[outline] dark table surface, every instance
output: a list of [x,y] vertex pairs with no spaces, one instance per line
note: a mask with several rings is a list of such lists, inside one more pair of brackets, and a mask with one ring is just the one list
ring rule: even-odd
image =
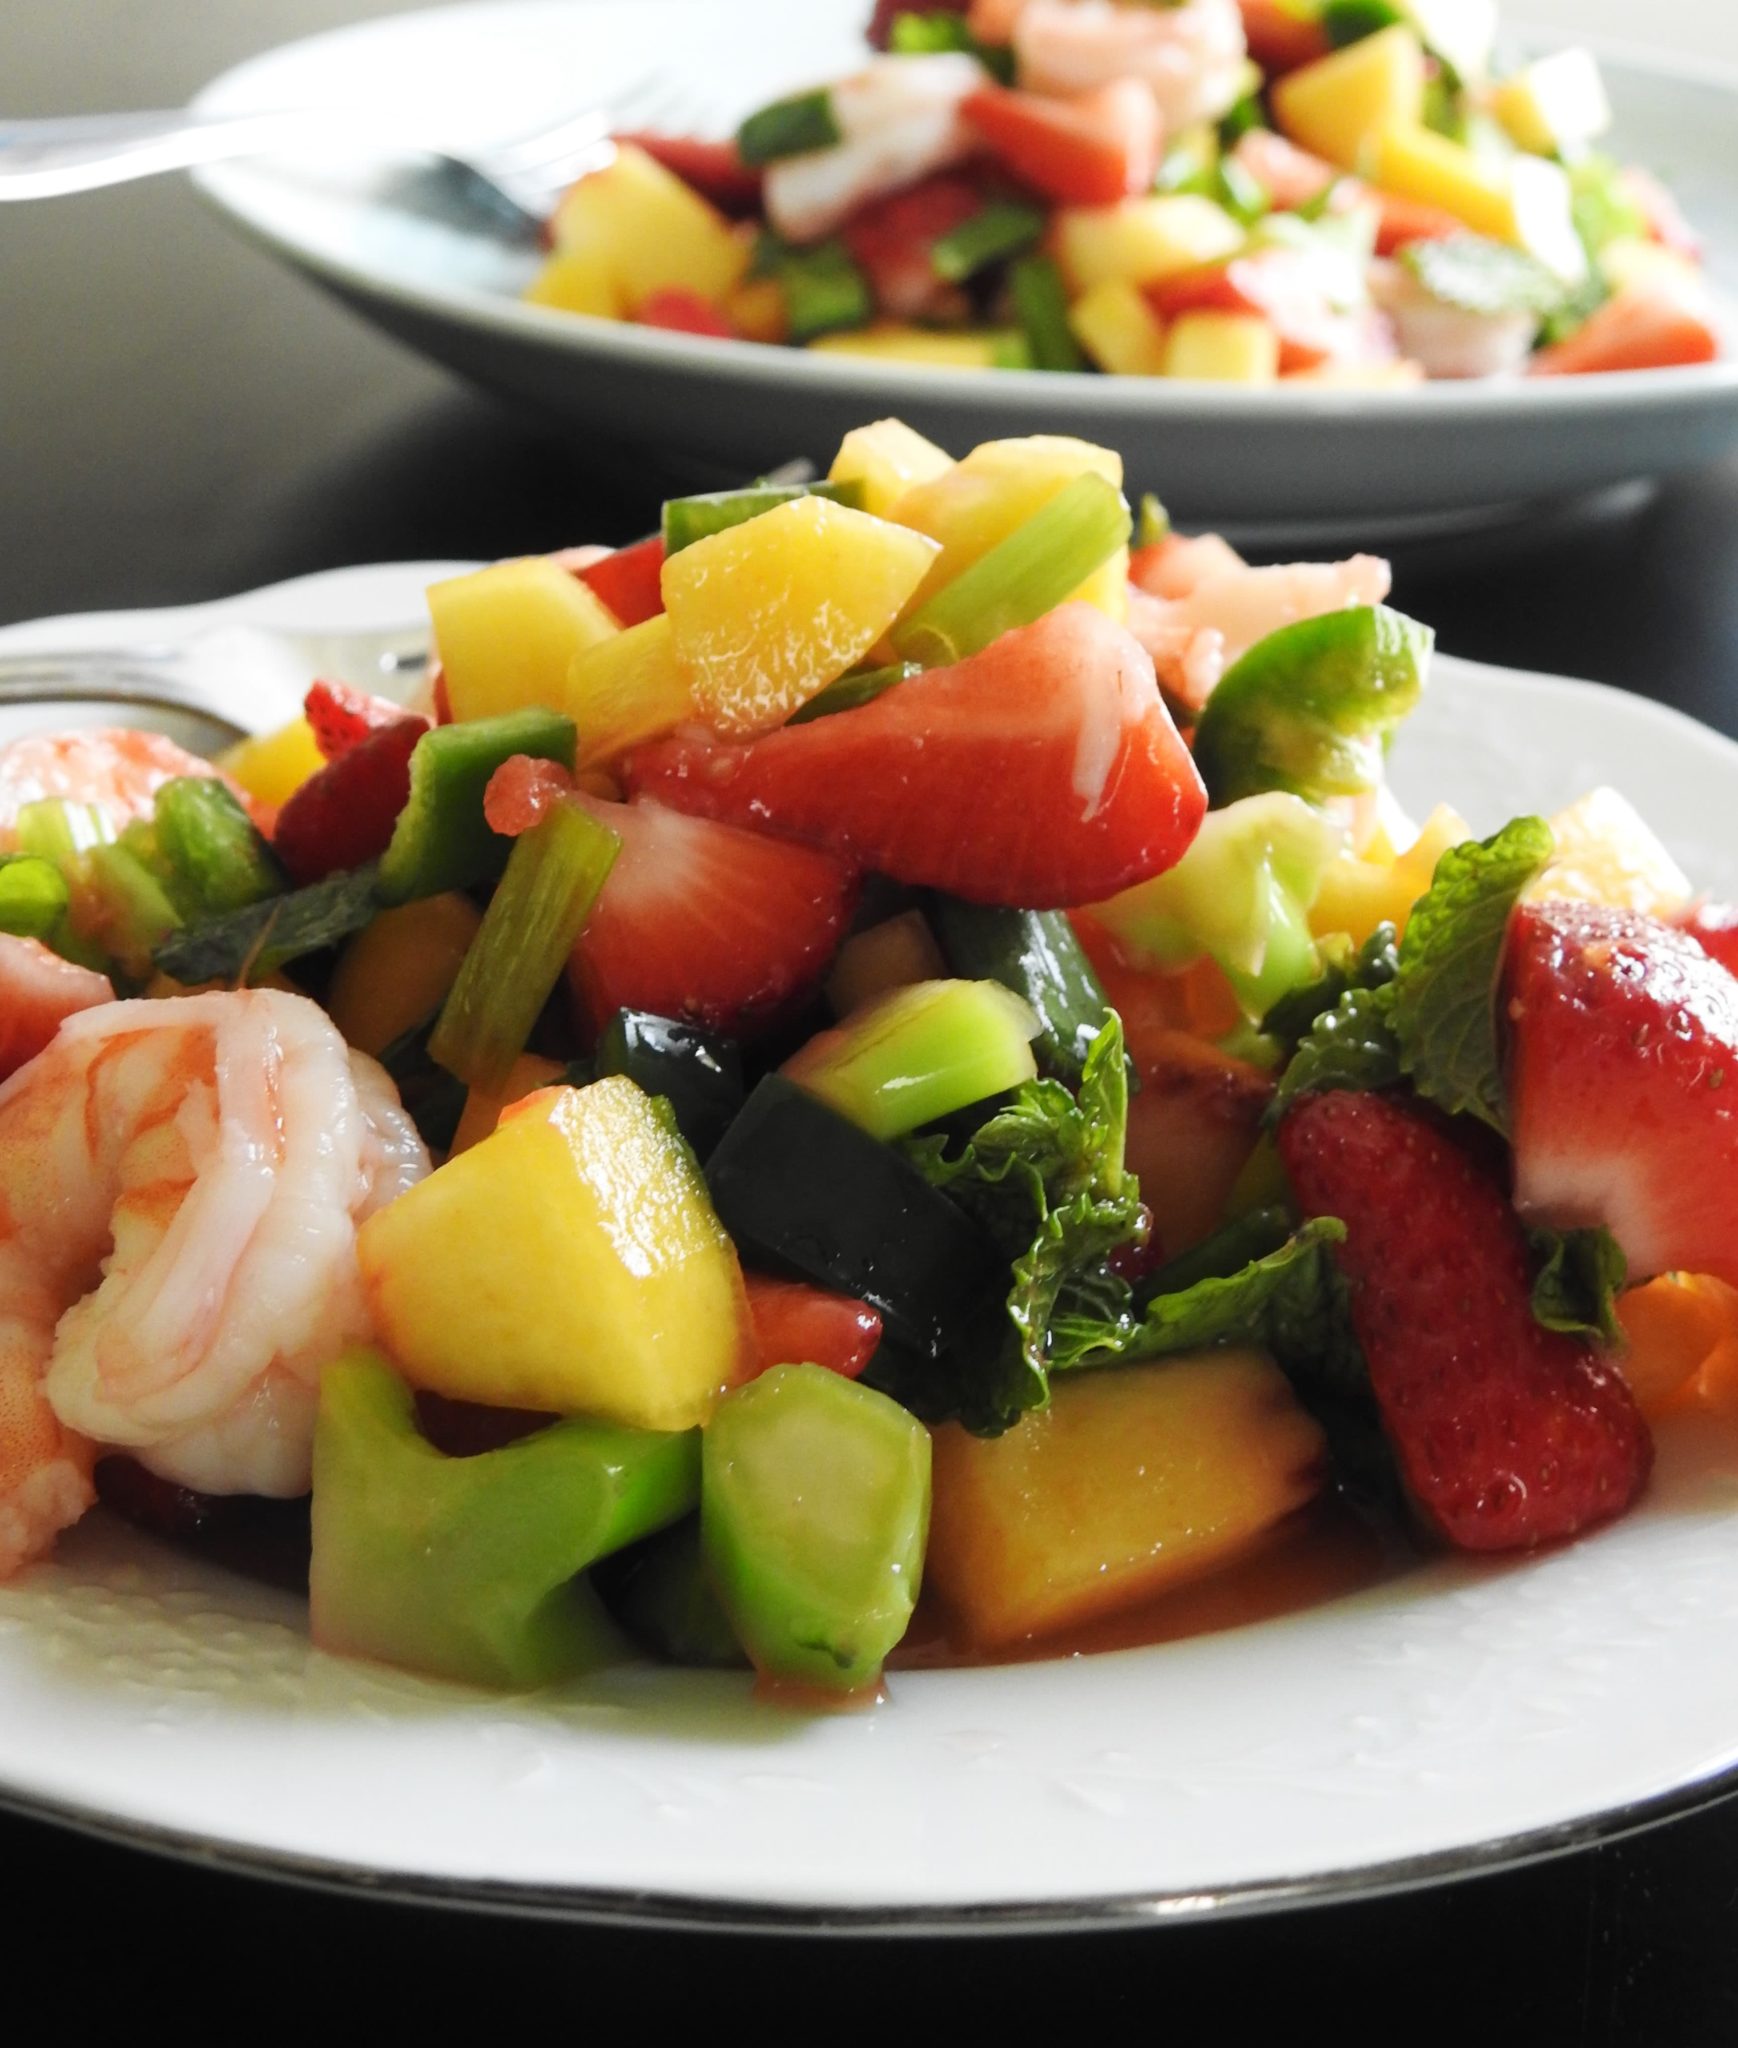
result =
[[[846,2014],[936,2031],[1003,2023],[1251,2040],[1313,2013],[1350,2039],[1532,2041],[1610,2048],[1738,2039],[1738,1803],[1539,1866],[1395,1898],[1255,1920],[1052,1938],[871,1944],[659,1934],[523,1923],[276,1889],[0,1817],[10,1953],[75,1959],[67,2038],[92,2040],[146,2008],[243,2040],[289,2013],[453,2037],[469,2016],[505,2006],[527,2026],[594,2027],[599,2013],[732,2014],[823,2039]],[[204,598],[330,565],[372,560],[503,555],[585,538],[619,540],[650,525],[661,490],[655,457],[576,447],[403,353],[233,237],[178,179],[50,204],[0,209],[0,619]],[[1727,465],[1610,507],[1537,520],[1520,534],[1401,559],[1397,601],[1434,622],[1454,653],[1602,679],[1647,693],[1738,733],[1738,465]],[[335,0],[57,0],[0,7],[0,116],[175,104],[216,70],[270,43],[390,7]]]

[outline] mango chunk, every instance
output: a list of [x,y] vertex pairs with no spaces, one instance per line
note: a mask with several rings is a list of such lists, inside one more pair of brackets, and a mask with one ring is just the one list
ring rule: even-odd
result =
[[680,550],[663,567],[662,591],[677,660],[688,675],[699,715],[724,733],[752,734],[777,726],[869,652],[899,617],[939,552],[936,542],[894,523],[812,495],[794,499]]
[[1527,900],[1569,899],[1633,910],[1670,920],[1687,908],[1694,893],[1689,878],[1633,806],[1615,789],[1600,785],[1549,820],[1557,843],[1552,860],[1525,892]]
[[928,1575],[972,1644],[988,1650],[1083,1623],[1213,1572],[1246,1554],[1320,1491],[1326,1472],[1326,1442],[1273,1362],[1258,1352],[1221,1350],[1058,1379],[1050,1405],[998,1439],[974,1438],[952,1424],[935,1433]]
[[858,484],[863,492],[862,509],[877,517],[889,517],[897,501],[916,484],[935,480],[953,466],[953,459],[943,450],[897,418],[887,418],[847,432],[828,472],[829,482]]
[[1165,340],[1161,374],[1174,378],[1259,385],[1272,384],[1278,376],[1279,336],[1270,322],[1258,315],[1197,309],[1180,315],[1169,327]]
[[696,716],[691,678],[676,656],[671,619],[665,612],[576,653],[569,668],[563,705],[578,727],[577,764],[581,770],[610,762],[626,750]]
[[932,368],[973,370],[1019,367],[1020,338],[1009,329],[931,329],[885,320],[862,329],[826,334],[807,344],[811,352],[907,363]]
[[217,757],[217,765],[250,795],[263,804],[280,805],[325,764],[306,717],[299,716],[274,731],[238,742]]
[[529,1052],[516,1059],[499,1089],[470,1086],[449,1150],[449,1157],[468,1150],[493,1133],[506,1109],[534,1093],[559,1084],[565,1070],[559,1062]]
[[704,1423],[722,1392],[751,1373],[757,1363],[740,1269],[689,1151],[659,1108],[626,1077],[610,1077],[583,1089],[555,1087],[523,1099],[493,1132],[366,1221],[357,1235],[359,1262],[378,1337],[412,1386],[483,1404],[591,1416],[653,1430],[682,1430]]
[[574,656],[615,636],[621,629],[600,599],[586,585],[547,556],[505,561],[431,585],[427,595],[453,719],[460,722],[535,705],[564,712],[568,707],[567,678]]
[[1490,110],[1519,147],[1545,156],[1585,148],[1609,130],[1612,122],[1612,109],[1596,59],[1586,48],[1570,48],[1539,58],[1500,82],[1491,93]]
[[558,310],[617,320],[625,318],[625,302],[610,265],[594,249],[557,249],[549,256],[523,295],[526,302]]
[[1054,238],[1057,260],[1074,295],[1109,282],[1140,286],[1220,261],[1240,250],[1247,232],[1226,210],[1196,193],[1131,198],[1102,206],[1062,208],[1055,217]]
[[1360,946],[1383,921],[1391,922],[1402,935],[1413,907],[1429,886],[1443,851],[1471,836],[1465,820],[1445,804],[1432,811],[1414,842],[1403,853],[1369,851],[1364,858],[1343,853],[1326,867],[1310,912],[1311,929],[1319,936],[1341,931]]
[[481,915],[466,895],[451,891],[386,910],[347,944],[333,974],[325,1007],[349,1045],[376,1058],[399,1038],[434,1016],[443,1004],[481,922]]
[[1080,296],[1069,309],[1069,327],[1089,358],[1101,369],[1112,374],[1150,376],[1163,374],[1165,334],[1163,325],[1143,294],[1130,282],[1108,278]]
[[1277,124],[1290,140],[1346,170],[1358,170],[1361,151],[1370,136],[1387,126],[1422,124],[1427,64],[1422,42],[1413,28],[1399,23],[1290,73],[1273,84],[1271,98]]
[[1573,226],[1571,186],[1562,166],[1534,156],[1485,157],[1420,124],[1389,123],[1366,138],[1362,158],[1363,174],[1384,191],[1451,212],[1476,233],[1526,249],[1567,282],[1578,283],[1587,273],[1586,251]]
[[657,289],[683,287],[721,302],[742,279],[750,261],[750,248],[729,221],[688,185],[633,144],[618,143],[611,163],[579,180],[561,199],[551,223],[555,250],[562,255],[590,257],[613,282],[629,314]]

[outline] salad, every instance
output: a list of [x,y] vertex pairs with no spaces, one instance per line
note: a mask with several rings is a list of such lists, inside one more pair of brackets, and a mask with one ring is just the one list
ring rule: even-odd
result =
[[548,224],[549,253],[525,295],[535,304],[658,328],[932,367],[1080,370],[1265,385],[1284,380],[1357,387],[1409,386],[1422,380],[1663,368],[1712,361],[1722,347],[1694,234],[1657,178],[1606,153],[1612,110],[1594,57],[1572,48],[1506,69],[1498,63],[1495,0],[879,0],[864,69],[758,109],[728,143],[655,133],[618,136],[609,160],[567,190]]
[[1384,784],[1385,746],[1428,684],[1430,631],[1390,608],[1380,560],[1252,568],[1220,539],[1174,534],[1150,499],[1132,516],[1113,452],[1063,437],[989,442],[959,460],[888,419],[848,434],[826,481],[671,500],[653,538],[492,564],[429,589],[438,666],[419,710],[317,680],[300,719],[209,764],[148,733],[80,730],[15,741],[0,770],[0,1572],[41,1559],[98,1498],[149,1528],[216,1545],[275,1517],[323,1647],[477,1685],[539,1686],[628,1653],[747,1669],[807,1700],[872,1693],[888,1660],[1054,1653],[1107,1626],[1164,1634],[1192,1599],[1354,1525],[1383,1559],[1558,1545],[1625,1512],[1647,1485],[1654,1415],[1732,1401],[1738,1370],[1732,1087],[1738,1064],[1738,911],[1702,902],[1644,822],[1610,789],[1477,841],[1448,806],[1411,821]]

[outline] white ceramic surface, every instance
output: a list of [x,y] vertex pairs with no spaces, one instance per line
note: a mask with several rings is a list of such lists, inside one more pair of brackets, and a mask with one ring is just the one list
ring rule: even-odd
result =
[[[198,173],[202,188],[245,229],[401,338],[469,375],[592,432],[651,442],[742,474],[801,452],[824,459],[846,427],[894,410],[956,448],[993,435],[1043,430],[1082,432],[1124,449],[1137,485],[1157,489],[1182,519],[1250,532],[1295,529],[1394,537],[1432,521],[1697,465],[1738,442],[1738,362],[1687,370],[1354,394],[1295,388],[1251,391],[1141,379],[1023,373],[963,374],[680,337],[518,304],[533,258],[413,209],[420,189],[374,164],[330,160],[320,164],[240,163]],[[224,111],[289,103],[402,101],[450,108],[461,135],[478,140],[521,131],[577,100],[625,86],[679,56],[699,126],[719,131],[773,92],[845,69],[856,59],[865,0],[498,0],[357,25],[252,59],[208,88],[199,104]],[[1670,175],[1707,237],[1715,278],[1738,297],[1738,182],[1730,142],[1738,116],[1738,74],[1660,68],[1628,58],[1608,66],[1624,150]]]
[[[1446,1563],[1292,1617],[1170,1646],[1012,1668],[900,1675],[883,1710],[815,1720],[754,1703],[740,1678],[629,1667],[544,1698],[493,1699],[335,1660],[310,1650],[299,1602],[186,1561],[96,1516],[65,1543],[59,1560],[0,1588],[0,1801],[208,1859],[355,1886],[576,1914],[750,1924],[887,1926],[1070,1925],[1272,1905],[1465,1873],[1696,1803],[1738,1771],[1738,1435],[1666,1436],[1656,1486],[1632,1518],[1565,1552],[1505,1568]],[[1710,891],[1738,892],[1738,746],[1677,715],[1608,689],[1443,660],[1392,761],[1399,792],[1417,810],[1446,797],[1486,829],[1520,809],[1551,809],[1602,778],[1620,782]],[[0,653],[240,631],[415,628],[424,585],[452,563],[340,571],[186,612],[41,622],[0,632]]]

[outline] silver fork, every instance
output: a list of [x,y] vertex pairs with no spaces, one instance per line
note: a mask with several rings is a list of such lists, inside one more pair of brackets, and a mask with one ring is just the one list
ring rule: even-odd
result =
[[484,188],[519,222],[540,222],[565,186],[607,159],[610,134],[624,127],[648,126],[677,117],[684,95],[681,86],[667,75],[649,75],[611,95],[608,104],[591,105],[497,143],[457,148],[424,111],[306,108],[219,115],[183,110],[0,122],[0,201],[29,200],[85,191],[170,171],[246,156],[339,145],[394,155],[425,155]]

